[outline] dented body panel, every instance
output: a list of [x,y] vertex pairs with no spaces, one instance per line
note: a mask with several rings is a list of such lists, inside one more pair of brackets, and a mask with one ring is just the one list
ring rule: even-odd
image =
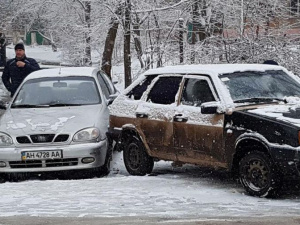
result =
[[[186,163],[194,164],[206,167],[221,168],[234,172],[238,169],[240,160],[250,151],[261,151],[267,154],[284,176],[297,179],[300,177],[299,168],[300,155],[299,153],[300,109],[298,118],[291,108],[296,106],[293,102],[273,101],[266,100],[261,102],[245,102],[238,104],[231,99],[230,92],[222,82],[227,82],[231,77],[226,77],[222,80],[218,77],[221,73],[223,66],[218,64],[214,70],[211,64],[202,71],[200,66],[173,67],[174,71],[178,68],[177,74],[170,69],[159,69],[146,72],[145,77],[141,77],[126,90],[123,95],[119,96],[111,106],[110,127],[109,136],[113,137],[120,149],[126,145],[127,135],[136,135],[144,145],[148,155],[156,159],[173,161],[179,164]],[[173,94],[162,89],[161,99],[152,93],[159,94],[159,91],[152,91],[164,79],[169,80],[166,84],[166,88],[175,88],[168,85],[178,79],[179,75],[183,77]],[[201,90],[205,90],[205,85],[210,91],[206,101],[196,102],[199,100],[193,92],[197,82]],[[260,72],[269,69],[287,72],[283,67],[265,66],[256,66],[256,71]],[[246,65],[244,69],[241,65],[237,68],[251,71],[252,65]],[[151,82],[144,82],[148,76],[154,76]],[[143,94],[139,93],[135,95],[135,90],[143,90]],[[230,73],[230,68],[225,65],[226,73]],[[172,99],[172,102],[162,102],[168,98]],[[120,113],[120,108],[127,113]]]

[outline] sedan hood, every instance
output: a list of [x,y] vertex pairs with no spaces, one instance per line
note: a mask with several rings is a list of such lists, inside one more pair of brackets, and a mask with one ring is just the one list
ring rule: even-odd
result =
[[0,131],[8,133],[12,135],[20,135],[40,133],[67,133],[72,134],[83,128],[96,126],[98,118],[94,116],[99,114],[99,112],[102,108],[102,106],[96,105],[85,105],[87,106],[63,107],[40,108],[20,109],[8,109],[5,113],[1,118],[0,123]]
[[280,104],[278,105],[259,106],[257,109],[248,109],[247,112],[251,114],[255,114],[259,115],[263,117],[269,117],[267,118],[273,119],[295,125],[295,126],[300,127],[300,105],[298,104]]

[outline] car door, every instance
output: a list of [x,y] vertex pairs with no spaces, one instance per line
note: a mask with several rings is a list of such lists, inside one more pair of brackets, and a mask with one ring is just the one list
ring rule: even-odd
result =
[[178,94],[180,84],[182,81],[182,75],[169,75],[167,76],[159,76],[154,82],[148,89],[143,97],[145,101],[139,104],[136,111],[137,125],[143,135],[145,140],[149,147],[150,151],[150,155],[154,157],[158,157],[161,159],[172,160],[176,160],[176,152],[173,145],[173,116],[175,112],[176,104],[176,97]]
[[222,167],[224,161],[224,157],[222,153],[223,145],[223,124],[224,118],[223,114],[201,114],[201,103],[219,101],[218,96],[208,76],[185,76],[179,104],[174,115],[174,146],[178,152],[178,161],[193,163],[208,166],[213,165]]

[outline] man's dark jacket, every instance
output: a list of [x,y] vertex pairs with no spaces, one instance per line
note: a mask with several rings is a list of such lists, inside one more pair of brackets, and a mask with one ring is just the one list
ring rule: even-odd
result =
[[32,72],[41,69],[36,61],[37,60],[35,60],[31,58],[27,58],[26,56],[21,60],[18,61],[22,61],[26,64],[25,65],[24,67],[18,67],[15,63],[19,60],[15,58],[8,61],[4,69],[2,77],[2,80],[5,86],[10,93],[11,91],[11,97],[13,96],[19,86],[27,75],[28,75]]

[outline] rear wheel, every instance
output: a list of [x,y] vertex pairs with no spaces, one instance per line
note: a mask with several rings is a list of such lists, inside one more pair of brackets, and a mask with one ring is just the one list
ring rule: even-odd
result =
[[280,185],[280,175],[276,171],[275,167],[272,161],[269,156],[262,152],[254,151],[249,153],[242,158],[239,164],[239,175],[240,181],[248,193],[253,196],[266,197],[272,197],[278,193]]
[[153,158],[148,155],[145,150],[143,143],[135,136],[129,136],[128,140],[124,147],[123,153],[124,163],[127,170],[131,175],[140,175],[142,176],[151,173],[153,169],[154,165],[154,163]]

